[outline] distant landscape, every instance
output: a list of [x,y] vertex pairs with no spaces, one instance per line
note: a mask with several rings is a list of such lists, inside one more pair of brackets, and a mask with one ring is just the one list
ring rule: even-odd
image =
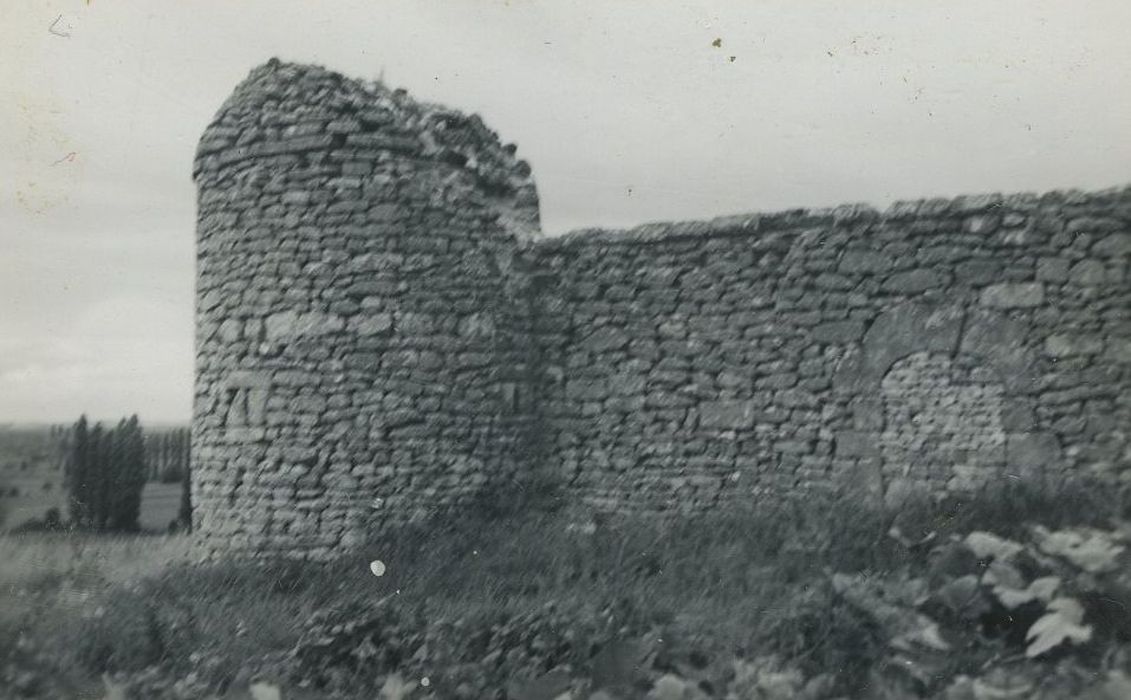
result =
[[[68,501],[64,478],[64,435],[70,424],[8,424],[0,424],[0,532],[7,532],[34,521],[42,521],[53,508],[66,520],[68,511]],[[162,424],[144,428],[150,476],[143,490],[139,525],[142,532],[164,532],[177,517],[182,493],[180,469],[187,468],[187,425]],[[170,448],[183,447],[175,456]]]

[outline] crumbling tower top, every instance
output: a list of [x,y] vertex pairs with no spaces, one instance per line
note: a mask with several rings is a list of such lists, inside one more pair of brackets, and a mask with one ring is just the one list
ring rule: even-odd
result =
[[500,215],[500,222],[522,240],[540,236],[537,192],[529,164],[516,157],[516,145],[503,143],[478,115],[467,115],[449,108],[415,100],[402,89],[390,89],[378,81],[352,79],[318,66],[283,62],[275,58],[252,70],[230,95],[202,135],[194,159],[193,180],[219,178],[242,169],[260,158],[289,154],[307,159],[347,161],[360,154],[383,151],[388,158],[405,158],[449,164],[470,181],[460,191],[460,198],[473,191]]

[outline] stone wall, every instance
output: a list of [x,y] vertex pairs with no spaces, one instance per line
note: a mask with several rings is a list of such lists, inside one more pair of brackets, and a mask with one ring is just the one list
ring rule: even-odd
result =
[[199,189],[196,366],[193,442],[194,525],[209,547],[252,552],[299,552],[316,558],[367,536],[373,528],[422,518],[440,509],[462,507],[516,479],[531,460],[523,437],[533,416],[527,382],[529,300],[507,271],[518,240],[538,230],[537,196],[529,172],[478,118],[415,102],[406,95],[315,68],[272,62],[253,71],[224,105],[199,144],[194,174]]
[[1006,479],[1048,479],[1054,487],[1068,476],[1128,474],[1131,419],[1131,188],[1106,192],[974,197],[901,203],[882,213],[859,206],[642,227],[626,232],[584,231],[524,247],[540,291],[537,335],[544,350],[540,408],[551,461],[574,499],[594,507],[641,511],[699,509],[803,489],[829,490],[897,502],[909,492],[976,488]]
[[226,103],[201,141],[194,174],[199,188],[197,370],[193,441],[195,531],[215,550],[321,556],[351,545],[385,526],[505,500],[540,478],[578,508],[648,513],[694,511],[809,489],[893,503],[916,491],[971,490],[1008,479],[1127,478],[1131,468],[1131,188],[1092,193],[971,197],[896,204],[884,213],[856,205],[541,238],[531,172],[481,121],[313,67],[271,63],[255,70]]

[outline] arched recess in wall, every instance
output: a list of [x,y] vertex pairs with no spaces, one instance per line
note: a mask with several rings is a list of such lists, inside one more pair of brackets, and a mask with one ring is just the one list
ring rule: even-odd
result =
[[859,476],[889,503],[897,503],[912,492],[970,491],[1002,479],[1041,480],[1050,466],[1060,461],[1060,446],[1054,435],[1037,429],[1032,400],[1037,386],[1035,356],[1028,350],[1024,325],[999,312],[907,303],[888,310],[872,323],[856,352],[847,355],[834,374],[834,390],[850,413],[850,426],[835,433],[838,457],[858,460]]

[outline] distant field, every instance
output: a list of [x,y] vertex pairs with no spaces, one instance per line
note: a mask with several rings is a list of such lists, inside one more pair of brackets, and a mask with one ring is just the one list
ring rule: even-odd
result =
[[[42,519],[49,509],[56,508],[65,519],[67,515],[67,496],[63,482],[64,476],[59,457],[48,426],[34,426],[22,427],[0,426],[0,532],[34,519]],[[144,488],[139,523],[143,530],[164,532],[179,512],[182,485],[151,482]]]
[[[49,509],[55,508],[65,517],[67,510],[67,502],[66,493],[62,486],[62,474],[54,478],[44,475],[5,477],[0,483],[0,487],[6,492],[0,501],[0,511],[4,516],[2,528],[9,528],[32,519],[42,519]],[[17,496],[10,495],[13,488],[19,492]]]
[[[5,482],[8,488],[16,487],[20,494],[17,498],[6,496],[0,502],[4,509],[4,522],[0,529],[8,529],[33,519],[42,519],[49,508],[57,508],[65,518],[67,511],[66,494],[58,483],[49,492],[42,489],[43,480],[39,477],[10,479]],[[142,530],[164,532],[172,520],[176,519],[180,506],[181,484],[147,483],[143,491],[139,524]]]
[[176,519],[180,506],[182,490],[182,485],[178,483],[170,484],[157,483],[151,482],[146,485],[143,493],[139,523],[142,529],[148,531],[165,531],[172,520]]
[[0,527],[5,529],[34,518],[42,518],[49,509],[57,508],[61,514],[66,514],[66,495],[63,485],[63,475],[56,446],[51,436],[50,426],[37,426],[17,427],[5,426],[0,428],[0,516],[2,520]]

